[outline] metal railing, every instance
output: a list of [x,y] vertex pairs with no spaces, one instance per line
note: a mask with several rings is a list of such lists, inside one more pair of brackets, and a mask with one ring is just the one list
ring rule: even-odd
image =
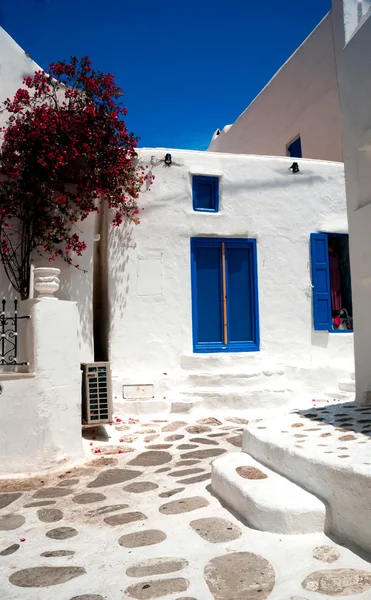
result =
[[0,357],[0,366],[23,366],[29,364],[26,362],[18,362],[18,321],[31,318],[28,316],[18,316],[18,300],[14,299],[14,311],[12,314],[6,313],[6,306],[7,302],[5,298],[2,301],[2,309],[0,315],[0,334],[1,338],[0,349],[1,352]]

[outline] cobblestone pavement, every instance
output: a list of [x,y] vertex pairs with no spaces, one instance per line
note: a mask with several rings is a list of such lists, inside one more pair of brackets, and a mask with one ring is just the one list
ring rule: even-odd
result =
[[222,453],[240,451],[242,427],[248,422],[238,417],[200,419],[191,423],[179,420],[130,420],[117,418],[115,424],[110,427],[84,431],[84,443],[92,460],[63,474],[2,484],[0,495],[0,598],[6,600],[111,600],[164,598],[171,600],[304,600],[341,597],[371,599],[371,565],[348,549],[336,544],[323,534],[282,536],[250,529],[234,517],[212,494],[210,489],[211,461]]

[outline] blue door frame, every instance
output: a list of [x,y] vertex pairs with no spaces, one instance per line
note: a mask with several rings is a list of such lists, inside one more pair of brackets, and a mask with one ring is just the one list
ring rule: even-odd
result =
[[[252,239],[228,238],[196,238],[191,238],[191,270],[192,312],[193,348],[195,353],[233,352],[252,352],[260,350],[258,294],[257,253],[256,240]],[[209,341],[199,340],[200,324],[198,289],[197,250],[201,248],[222,248],[224,242],[226,253],[225,264],[227,331],[228,342],[226,344],[223,338],[223,324],[224,320],[223,307],[223,298],[210,304],[214,305],[209,310],[220,310],[219,316],[221,327],[220,340]],[[233,278],[228,269],[228,264],[233,265],[233,251],[230,255],[228,263],[228,250],[232,251],[237,248],[244,248],[248,250],[247,256],[248,260],[243,263],[245,273],[241,275],[241,290],[246,296],[246,308],[248,313],[241,313],[241,327],[245,329],[245,336],[251,339],[235,339],[230,341],[231,337],[238,337],[238,319],[235,312],[231,318],[232,303],[237,310],[243,310],[243,298],[238,296],[238,283],[235,270]],[[215,273],[219,280],[220,295],[223,289],[222,266],[220,263],[219,273]],[[213,317],[215,324],[219,321],[215,313]],[[216,278],[214,278],[214,294],[219,292],[215,292],[215,284]],[[249,280],[246,286],[246,276]],[[206,319],[205,313],[201,318]]]

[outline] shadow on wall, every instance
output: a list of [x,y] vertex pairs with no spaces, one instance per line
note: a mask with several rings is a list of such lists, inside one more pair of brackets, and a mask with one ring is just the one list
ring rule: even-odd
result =
[[312,171],[305,169],[305,175],[302,171],[296,174],[294,174],[289,171],[275,170],[282,178],[271,179],[270,177],[266,182],[261,179],[257,182],[244,180],[238,183],[229,182],[229,188],[250,190],[261,189],[276,189],[293,185],[307,185],[315,183],[329,181],[324,177]]
[[138,227],[127,220],[119,227],[112,227],[109,222],[109,236],[108,269],[109,274],[108,329],[107,335],[109,340],[111,332],[115,326],[115,321],[123,318],[130,286],[133,282],[130,281],[129,260],[135,260],[132,250],[135,250],[136,246],[134,228]]
[[3,265],[0,262],[0,301],[4,298],[8,301],[14,300],[16,298],[19,300],[21,300],[19,292],[18,294],[11,284],[6,275]]
[[82,351],[83,346],[91,348],[92,340],[92,285],[91,281],[92,275],[93,261],[91,256],[89,262],[82,267],[86,272],[80,271],[74,267],[63,264],[57,266],[61,269],[60,282],[61,280],[60,288],[57,295],[61,300],[73,301],[77,303],[79,322],[79,350]]

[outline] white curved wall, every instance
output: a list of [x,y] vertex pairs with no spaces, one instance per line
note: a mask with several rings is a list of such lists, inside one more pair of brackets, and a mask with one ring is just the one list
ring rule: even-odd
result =
[[369,317],[371,302],[371,244],[370,240],[371,224],[371,114],[370,109],[371,87],[371,11],[369,11],[356,30],[344,50],[341,58],[340,79],[343,109],[344,113],[343,124],[344,155],[350,241],[355,337],[356,391],[358,401],[371,402],[371,379],[370,356],[371,323]]
[[301,135],[303,157],[335,161],[342,161],[341,122],[341,111],[338,86],[333,25],[337,27],[338,23],[333,24],[332,16],[330,12],[305,41],[282,67],[257,97],[240,116],[228,131],[213,139],[209,147],[209,151],[280,156],[286,156],[286,147],[296,136]]
[[[143,149],[140,153],[143,164],[152,164],[152,171],[156,178],[151,190],[140,196],[142,224],[124,229],[111,228],[109,240],[109,293],[111,308],[110,357],[113,371],[144,385],[165,374],[176,379],[185,355],[191,355],[196,363],[204,364],[205,355],[192,355],[192,333],[190,259],[190,240],[192,236],[257,238],[261,352],[243,354],[243,368],[269,361],[273,364],[300,365],[308,370],[330,365],[343,371],[352,370],[353,350],[352,334],[333,334],[313,330],[309,243],[310,233],[320,230],[336,232],[347,230],[343,171],[342,164],[300,160],[300,174],[294,175],[289,169],[292,159],[161,149]],[[191,174],[220,175],[220,211],[215,214],[192,211]],[[218,370],[221,355],[211,355],[211,369]],[[169,168],[162,163],[166,152],[171,152],[173,163]],[[232,367],[242,355],[223,355],[222,360],[230,360]]]

